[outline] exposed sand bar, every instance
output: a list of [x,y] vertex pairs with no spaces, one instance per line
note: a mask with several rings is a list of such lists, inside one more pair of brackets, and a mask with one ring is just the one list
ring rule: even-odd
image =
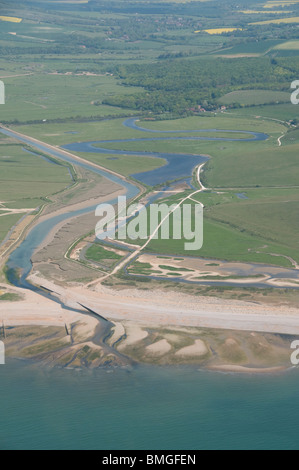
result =
[[167,353],[171,350],[171,346],[166,339],[164,339],[147,346],[146,350],[148,354],[153,355],[160,355],[162,356]]
[[208,369],[210,370],[229,373],[255,374],[274,373],[285,371],[287,369],[284,367],[262,368],[255,368],[247,367],[236,365],[219,365],[215,366],[209,366]]
[[176,355],[185,357],[186,356],[202,356],[208,353],[208,350],[205,344],[202,340],[198,339],[196,340],[195,340],[194,344],[181,349],[176,352]]

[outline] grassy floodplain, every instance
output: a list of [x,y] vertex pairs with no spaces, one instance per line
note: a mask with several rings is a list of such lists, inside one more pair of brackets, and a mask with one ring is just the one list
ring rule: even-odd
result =
[[[123,114],[122,109],[114,108],[100,104],[105,97],[115,93],[126,93],[126,90],[120,86],[113,77],[106,75],[100,75],[96,76],[80,74],[67,75],[54,72],[52,73],[34,73],[28,72],[28,74],[5,79],[6,91],[5,122],[12,122],[16,120],[22,123],[28,121],[28,115],[30,121],[37,121],[74,118],[76,116],[92,118]],[[143,89],[136,88],[135,92],[141,92]]]
[[266,90],[247,90],[245,91],[237,91],[229,93],[222,97],[219,101],[225,105],[229,105],[234,103],[238,103],[243,106],[247,106],[260,105],[272,103],[288,103],[290,99],[289,93],[283,92],[278,92]]
[[[213,202],[209,201],[210,205],[206,207],[204,214],[204,244],[200,250],[190,251],[185,250],[185,240],[163,240],[159,233],[159,238],[151,241],[145,250],[150,252],[163,254],[222,259],[230,261],[238,261],[264,263],[287,267],[292,267],[292,263],[286,258],[291,257],[298,262],[298,243],[296,237],[292,236],[298,223],[292,219],[292,215],[286,217],[284,231],[280,230],[280,219],[278,214],[274,225],[273,220],[273,214],[277,214],[275,202],[271,207],[271,198],[267,199],[264,206],[255,200],[260,208],[259,212],[252,202],[237,200],[220,206],[216,196]],[[181,197],[177,196],[163,201],[170,206],[180,201]],[[207,195],[203,193],[194,197],[202,203],[207,199]],[[294,208],[298,203],[298,195],[295,196]],[[136,243],[142,245],[144,241],[137,240]],[[270,233],[267,218],[271,226]]]
[[63,166],[29,153],[25,151],[21,145],[15,144],[5,144],[5,139],[1,139],[0,153],[0,210],[7,215],[1,216],[0,221],[1,221],[0,242],[4,239],[8,232],[22,217],[40,207],[46,203],[50,202],[51,195],[60,191],[72,184],[72,180],[67,168]]
[[[204,180],[205,186],[215,189],[201,194],[195,197],[206,206],[204,247],[196,255],[223,259],[248,261],[274,264],[289,267],[293,266],[287,257],[292,257],[297,260],[297,238],[291,235],[297,231],[295,214],[298,202],[298,183],[295,170],[297,163],[298,148],[278,148],[277,137],[287,130],[285,126],[265,120],[262,125],[255,119],[250,121],[221,116],[213,118],[191,118],[178,121],[144,122],[140,125],[151,129],[168,130],[175,129],[179,131],[198,128],[198,122],[201,128],[208,128],[211,121],[218,127],[228,127],[230,123],[238,128],[265,131],[272,130],[272,135],[267,142],[244,143],[240,142],[218,143],[213,142],[179,143],[165,142],[157,144],[156,150],[208,153],[212,157],[206,165]],[[160,240],[153,240],[147,249],[151,251],[172,254],[184,254],[183,242],[174,240],[167,242]],[[170,203],[178,202],[182,196],[171,198]],[[237,194],[245,192],[246,199],[239,199]],[[130,144],[130,150],[138,148],[138,143]],[[281,231],[281,220],[284,220],[284,229]],[[148,150],[153,150],[151,142]],[[142,150],[148,147],[146,142]],[[282,254],[275,258],[273,254]],[[235,169],[232,173],[231,168]]]
[[290,101],[289,103],[273,105],[260,105],[252,107],[246,107],[241,110],[239,109],[235,109],[231,110],[231,114],[235,116],[255,118],[259,121],[267,120],[271,123],[276,121],[283,124],[291,121],[297,119],[298,115],[298,107],[293,105]]
[[[259,143],[199,143],[204,153],[213,156],[205,166],[203,178],[206,187],[212,188],[212,192],[205,192],[194,197],[205,205],[204,245],[200,253],[204,257],[214,256],[217,251],[217,257],[227,259],[241,259],[245,261],[254,261],[291,266],[287,259],[270,257],[267,253],[280,253],[298,260],[298,243],[296,235],[298,218],[296,214],[299,201],[298,186],[297,171],[299,147],[295,144],[284,147],[278,147],[273,130],[279,133],[288,131],[285,127],[278,123],[273,124],[269,121],[263,121],[259,127],[260,131],[272,128],[272,139]],[[168,245],[160,239],[151,243],[150,248],[156,252],[161,251],[163,244],[165,253],[183,254],[182,244],[174,240]],[[238,199],[237,194],[244,191],[247,199]],[[259,121],[255,120],[251,125],[247,124],[248,130]],[[237,129],[245,123],[240,119]],[[255,250],[265,252],[261,254],[253,254]],[[175,123],[164,123],[167,128]],[[225,118],[226,124],[230,123],[230,119]],[[214,119],[219,123],[222,117]],[[150,127],[155,128],[155,124],[151,122]]]
[[[64,145],[73,142],[101,140],[112,140],[116,138],[121,138],[148,137],[148,133],[138,133],[137,137],[135,131],[126,128],[122,124],[124,119],[114,119],[110,121],[106,121],[82,123],[50,124],[16,126],[16,130],[53,145],[57,144]],[[85,159],[98,164],[110,170],[114,171],[123,175],[128,176],[136,172],[136,167],[141,171],[149,171],[164,165],[164,160],[149,157],[127,156],[115,156],[93,153],[80,153]],[[109,148],[108,144],[104,145]]]
[[[133,142],[104,144],[106,149],[120,148],[125,150],[188,153],[210,155],[211,159],[207,162],[203,176],[204,185],[212,190],[201,194],[196,198],[206,206],[204,247],[196,255],[215,258],[267,263],[290,267],[291,263],[286,257],[297,259],[297,243],[296,238],[289,236],[296,232],[296,217],[294,218],[298,196],[296,170],[298,150],[296,145],[280,148],[276,139],[288,131],[285,125],[270,120],[221,114],[216,116],[197,117],[159,122],[145,121],[140,122],[141,127],[158,130],[167,138],[167,130],[178,130],[171,137],[182,136],[184,130],[211,129],[241,130],[247,130],[269,133],[269,140],[261,142],[235,142],[185,141]],[[57,124],[17,126],[19,131],[53,144],[58,142],[62,145],[69,142],[87,141],[96,137],[100,140],[112,140],[116,138],[150,137],[148,133],[135,131],[124,127],[122,118],[107,122],[93,123],[74,123],[63,126]],[[113,157],[107,155],[79,153],[83,157],[127,176],[136,172],[136,167],[141,171],[148,171],[164,164],[162,160],[128,155]],[[183,242],[173,240],[167,243],[161,240],[153,240],[148,248],[152,251],[171,254],[184,254]],[[248,199],[240,200],[236,194],[244,192]],[[280,220],[284,214],[284,229],[280,231]],[[217,133],[203,133],[212,137]],[[268,253],[284,255],[275,257]],[[284,211],[288,203],[288,212]],[[194,132],[194,136],[201,135]]]

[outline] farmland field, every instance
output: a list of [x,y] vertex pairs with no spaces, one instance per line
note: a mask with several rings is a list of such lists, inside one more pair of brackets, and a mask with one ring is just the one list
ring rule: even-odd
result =
[[[101,102],[105,97],[115,93],[126,93],[126,90],[119,86],[113,77],[107,76],[101,76],[67,75],[55,73],[51,74],[35,73],[28,73],[23,76],[14,78],[6,78],[6,98],[5,115],[2,109],[0,118],[6,122],[12,122],[16,120],[20,122],[26,122],[29,115],[31,121],[36,121],[62,119],[71,118],[77,116],[91,118],[122,114],[122,110],[102,105]],[[143,90],[136,88],[136,93]]]
[[279,50],[299,50],[299,41],[289,41],[278,45],[274,47],[274,49]]
[[0,209],[8,212],[6,216],[1,216],[1,241],[5,237],[8,231],[25,215],[39,208],[49,201],[47,198],[72,184],[72,180],[67,168],[52,161],[46,160],[23,149],[22,145],[6,145],[3,143],[0,149],[1,153],[0,158]]
[[[285,227],[283,233],[280,229],[280,210],[284,211],[284,203],[279,206],[274,197],[263,197],[263,204],[259,204],[259,194],[256,194],[254,200],[241,201],[227,193],[225,205],[219,205],[219,201],[214,195],[214,201],[209,200],[209,205],[205,212],[204,233],[204,244],[200,250],[190,251],[186,250],[184,240],[163,240],[160,235],[158,239],[152,240],[146,249],[147,252],[159,253],[165,255],[198,256],[210,259],[219,259],[233,261],[255,262],[288,267],[292,266],[288,256],[298,261],[298,243],[296,237],[289,239],[289,235],[294,233],[296,223],[291,215],[284,214]],[[269,225],[260,222],[269,219],[273,224],[272,215],[277,213],[276,229],[269,233]],[[203,194],[196,197],[197,201],[204,202],[210,194]],[[163,202],[171,205],[180,200],[177,196]],[[298,193],[294,198],[294,210],[298,202]],[[137,240],[136,243],[141,245],[145,242]],[[278,190],[275,198],[280,199]]]
[[268,103],[289,102],[290,98],[290,94],[283,92],[273,92],[266,90],[248,90],[244,91],[240,91],[232,92],[222,97],[219,101],[222,104],[228,105],[234,103],[238,103],[245,106],[266,104]]
[[21,18],[13,17],[4,16],[0,16],[0,21],[15,23],[19,23],[23,20]]
[[259,25],[276,24],[282,24],[282,23],[286,24],[295,23],[299,23],[299,17],[290,17],[290,18],[272,19],[273,20],[262,21],[254,23],[251,24],[255,25]]
[[243,110],[238,109],[232,110],[231,114],[235,116],[255,118],[258,120],[262,120],[264,119],[283,123],[294,120],[298,117],[298,112],[297,107],[291,104],[291,103],[272,105],[260,105],[253,107],[249,107],[241,109]]
[[216,28],[212,29],[209,29],[203,30],[207,33],[213,35],[217,35],[225,33],[228,33],[240,30],[239,28]]

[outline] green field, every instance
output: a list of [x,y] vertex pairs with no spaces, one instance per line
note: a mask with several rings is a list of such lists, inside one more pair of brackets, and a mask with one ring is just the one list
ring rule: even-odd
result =
[[[82,123],[42,124],[34,125],[18,126],[14,127],[20,132],[54,145],[58,144],[63,145],[73,142],[99,140],[107,140],[117,138],[128,138],[136,136],[136,131],[126,128],[122,125],[123,119],[116,119],[111,121],[106,121]],[[149,157],[127,156],[117,156],[93,153],[80,153],[81,156],[108,169],[126,176],[136,173],[136,168],[140,171],[149,171],[164,165],[165,160]],[[144,137],[148,137],[148,133],[139,133]],[[112,147],[107,144],[107,148]]]
[[144,132],[139,132],[136,135],[136,131],[130,129],[123,126],[124,117],[123,119],[101,120],[93,122],[71,122],[67,121],[59,124],[47,123],[28,125],[14,126],[15,130],[54,145],[63,145],[75,142],[82,142],[102,140],[122,139],[138,137],[149,137],[149,134]]
[[[136,131],[123,126],[124,118],[107,121],[89,122],[65,122],[57,124],[50,123],[46,123],[30,125],[19,125],[15,128],[20,132],[29,135],[54,145],[62,145],[73,142],[138,138],[165,137],[169,137],[184,136],[183,131],[188,130],[223,129],[221,130],[238,130],[242,135],[242,130],[258,132],[263,132],[270,135],[280,135],[285,131],[285,127],[279,123],[258,120],[254,117],[246,116],[246,110],[237,110],[245,116],[235,116],[234,113],[228,114],[214,114],[210,113],[204,116],[189,117],[184,119],[171,119],[159,121],[146,121],[136,122],[140,126],[148,129],[159,130],[161,135],[153,135],[146,132]],[[213,137],[222,133],[195,133],[188,133],[187,137],[204,135]],[[163,131],[177,131],[176,133],[163,135]]]
[[[72,184],[72,181],[67,167],[46,161],[40,157],[24,151],[21,145],[8,145],[2,144],[0,147],[0,195],[1,209],[5,210],[10,209],[36,209],[49,202],[46,198]],[[0,217],[1,226],[0,241],[4,238],[11,227],[15,225],[17,221],[23,217],[27,213],[19,213]]]
[[266,90],[242,90],[240,91],[236,91],[229,93],[222,97],[219,101],[221,104],[228,105],[232,104],[237,103],[244,106],[249,106],[265,104],[272,103],[285,103],[290,101],[290,94],[283,92],[278,92]]
[[[113,77],[107,76],[54,75],[46,73],[33,72],[32,74],[14,78],[5,78],[6,92],[6,102],[5,109],[0,109],[0,117],[1,121],[12,122],[16,120],[20,122],[49,120],[73,118],[77,116],[90,118],[110,116],[123,114],[122,110],[108,106],[101,105],[102,99],[115,93],[127,93],[126,89],[118,85]],[[137,92],[143,90],[135,88]],[[99,103],[97,106],[93,103]]]
[[297,175],[299,146],[295,144],[280,148],[253,148],[253,143],[244,147],[242,152],[238,146],[237,152],[232,153],[228,147],[223,150],[216,156],[207,163],[204,178],[205,185],[209,187],[228,188],[233,187],[237,188],[258,187],[286,187],[293,186],[298,187],[298,180]]
[[163,131],[176,130],[178,131],[204,129],[213,129],[234,130],[243,131],[241,130],[263,132],[267,134],[273,134],[278,133],[284,130],[284,127],[277,123],[262,121],[262,123],[258,120],[245,113],[245,110],[239,110],[240,116],[236,117],[234,113],[226,114],[219,114],[209,113],[206,115],[193,117],[189,117],[184,119],[178,119],[158,121],[143,121],[140,123],[141,127]]
[[156,158],[148,157],[143,157],[122,155],[115,157],[108,155],[92,153],[78,153],[78,155],[82,156],[87,160],[93,162],[110,170],[120,174],[124,176],[129,176],[138,172],[143,172],[150,171],[165,165],[165,160]]
[[0,243],[4,240],[11,228],[21,219],[22,215],[8,215],[0,218],[1,223],[0,226]]
[[297,40],[298,41],[294,40],[296,41],[288,41],[284,43],[278,45],[274,47],[274,49],[279,50],[293,50],[298,51],[299,49],[299,41]]
[[6,206],[10,208],[28,207],[34,208],[41,202],[42,198],[59,191],[66,186],[71,184],[71,178],[67,168],[63,166],[46,161],[36,155],[32,155],[24,151],[20,145],[6,145],[1,147],[0,164],[1,171],[0,174],[0,200],[5,202]]
[[[200,250],[192,251],[186,251],[184,245],[187,240],[163,240],[159,234],[159,239],[151,241],[145,251],[174,255],[198,256],[208,258],[223,259],[231,261],[238,261],[264,263],[287,267],[292,267],[291,262],[285,257],[291,257],[298,262],[298,242],[294,234],[298,224],[298,220],[294,220],[294,212],[298,206],[299,197],[297,193],[289,211],[285,211],[285,201],[278,204],[269,199],[261,205],[256,198],[255,203],[239,200],[234,203],[219,205],[219,201],[214,201],[214,205],[210,205],[204,212],[204,241],[203,246]],[[169,200],[169,205],[182,198],[177,195]],[[197,200],[204,201],[207,194],[203,193],[197,196]],[[280,231],[280,222],[282,218],[284,225],[284,229]],[[137,240],[138,245],[145,242]]]
[[282,140],[283,146],[297,144],[299,143],[299,130],[297,129],[291,129]]
[[86,259],[91,260],[98,262],[109,259],[109,260],[113,260],[117,261],[121,259],[123,257],[114,252],[106,250],[104,247],[99,244],[96,243],[89,247],[85,255]]
[[[286,104],[270,105],[258,106],[245,108],[241,110],[238,109],[230,111],[232,115],[243,117],[248,117],[248,118],[257,116],[260,120],[261,117],[273,120],[282,121],[280,122],[290,121],[298,118],[298,107],[290,102]],[[291,97],[291,90],[290,91],[290,99]]]
[[218,51],[215,53],[223,55],[221,56],[229,55],[258,54],[256,55],[264,54],[273,48],[276,48],[282,42],[279,40],[266,40],[256,41],[257,40],[244,44],[242,44],[225,49],[222,51]]

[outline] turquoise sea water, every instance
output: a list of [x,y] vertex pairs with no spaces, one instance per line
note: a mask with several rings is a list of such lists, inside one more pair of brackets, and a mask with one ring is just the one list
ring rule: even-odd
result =
[[90,371],[50,370],[20,362],[10,362],[5,366],[0,366],[0,396],[1,400],[0,427],[0,449],[75,449],[136,450],[253,449],[299,449],[299,407],[298,403],[299,371],[295,370],[276,376],[245,376],[214,373],[187,367],[166,368],[141,366],[130,370],[123,369]]

